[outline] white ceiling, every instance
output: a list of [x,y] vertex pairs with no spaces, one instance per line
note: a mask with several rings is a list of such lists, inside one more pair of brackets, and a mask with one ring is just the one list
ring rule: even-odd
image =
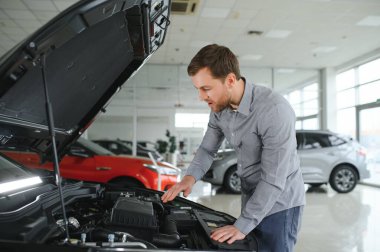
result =
[[[268,67],[315,68],[334,67],[380,47],[380,0],[204,0],[200,0],[200,4],[195,14],[191,16],[172,15],[167,41],[152,59],[152,63],[187,64],[195,53],[204,45],[215,42],[228,46],[238,55],[242,66]],[[248,35],[248,31],[261,31],[262,35]],[[214,18],[208,17],[226,13],[226,18]]]
[[[143,68],[134,80],[141,82],[137,85],[136,100],[155,106],[160,103],[173,105],[179,100],[190,105],[196,104],[197,96],[186,75],[186,66],[197,51],[203,46],[209,43],[218,43],[230,47],[238,56],[243,69],[255,68],[255,82],[270,86],[272,81],[271,67],[281,68],[276,79],[280,84],[292,79],[292,84],[298,84],[300,76],[307,79],[315,75],[315,69],[337,66],[380,48],[380,0],[200,0],[194,15],[171,15],[171,22],[165,43],[150,59],[150,68]],[[30,34],[58,13],[77,1],[73,0],[0,0],[0,56],[17,43]],[[116,103],[124,99],[133,97],[133,91],[129,85],[118,94]],[[249,31],[260,31],[261,35],[248,35]],[[291,77],[292,72],[294,68],[298,68]],[[165,68],[162,72],[159,68]],[[282,88],[288,88],[287,84]]]
[[[240,57],[241,65],[245,66],[266,67],[281,67],[320,68],[328,66],[336,66],[380,47],[380,0],[199,0],[199,4],[194,15],[172,15],[167,39],[164,45],[151,60],[150,63],[181,64],[187,64],[192,57],[202,46],[214,42],[229,46]],[[0,0],[0,55],[31,33],[58,13],[72,4],[77,0]],[[261,31],[262,35],[248,35],[248,31]]]

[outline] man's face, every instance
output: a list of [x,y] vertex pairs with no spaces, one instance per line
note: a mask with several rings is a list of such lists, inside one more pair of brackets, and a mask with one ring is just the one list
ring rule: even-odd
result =
[[191,79],[195,88],[198,90],[200,100],[205,101],[213,112],[219,112],[229,106],[231,98],[231,94],[230,89],[227,83],[223,83],[220,79],[215,79],[212,75],[209,69],[207,67],[200,70],[193,76],[191,76]]

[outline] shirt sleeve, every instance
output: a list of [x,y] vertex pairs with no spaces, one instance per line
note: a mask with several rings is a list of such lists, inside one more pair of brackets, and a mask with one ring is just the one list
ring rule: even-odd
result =
[[215,153],[217,152],[221,144],[224,139],[224,135],[221,129],[217,126],[216,121],[216,115],[211,112],[207,130],[199,147],[194,157],[187,170],[185,175],[190,175],[194,177],[196,181],[200,180],[208,170],[211,167]]
[[295,117],[293,109],[288,104],[277,104],[263,114],[258,125],[258,131],[261,136],[262,140],[261,170],[260,179],[252,195],[247,195],[248,199],[246,204],[243,208],[239,217],[234,224],[242,233],[247,234],[255,228],[270,211],[281,195],[284,190],[287,178],[289,174],[293,169],[293,160],[296,150],[295,125]]

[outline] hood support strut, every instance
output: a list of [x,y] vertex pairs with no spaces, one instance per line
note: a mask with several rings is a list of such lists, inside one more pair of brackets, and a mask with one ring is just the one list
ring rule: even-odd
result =
[[51,143],[53,150],[54,173],[57,187],[58,187],[60,198],[64,223],[65,232],[66,234],[66,238],[64,242],[67,242],[69,239],[68,220],[66,214],[65,206],[62,188],[62,179],[60,173],[58,158],[56,145],[54,121],[53,112],[52,106],[50,101],[49,96],[46,77],[46,55],[42,53],[40,60],[40,66],[41,68],[43,81],[45,98],[46,109],[48,124],[49,132],[51,139]]

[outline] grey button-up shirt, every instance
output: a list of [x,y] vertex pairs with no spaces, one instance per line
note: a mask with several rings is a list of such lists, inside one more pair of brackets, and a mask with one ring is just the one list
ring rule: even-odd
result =
[[296,149],[295,123],[296,119],[295,113],[285,98],[268,88],[246,82],[243,96],[237,111],[227,108],[220,112],[211,112],[207,131],[187,171],[186,175],[192,175],[197,181],[202,178],[212,164],[214,156],[225,137],[236,151],[238,163],[237,172],[241,179],[242,185],[242,209],[241,214],[234,224],[242,233],[247,234],[252,230],[268,215],[287,209],[305,204],[305,194],[303,181]]

